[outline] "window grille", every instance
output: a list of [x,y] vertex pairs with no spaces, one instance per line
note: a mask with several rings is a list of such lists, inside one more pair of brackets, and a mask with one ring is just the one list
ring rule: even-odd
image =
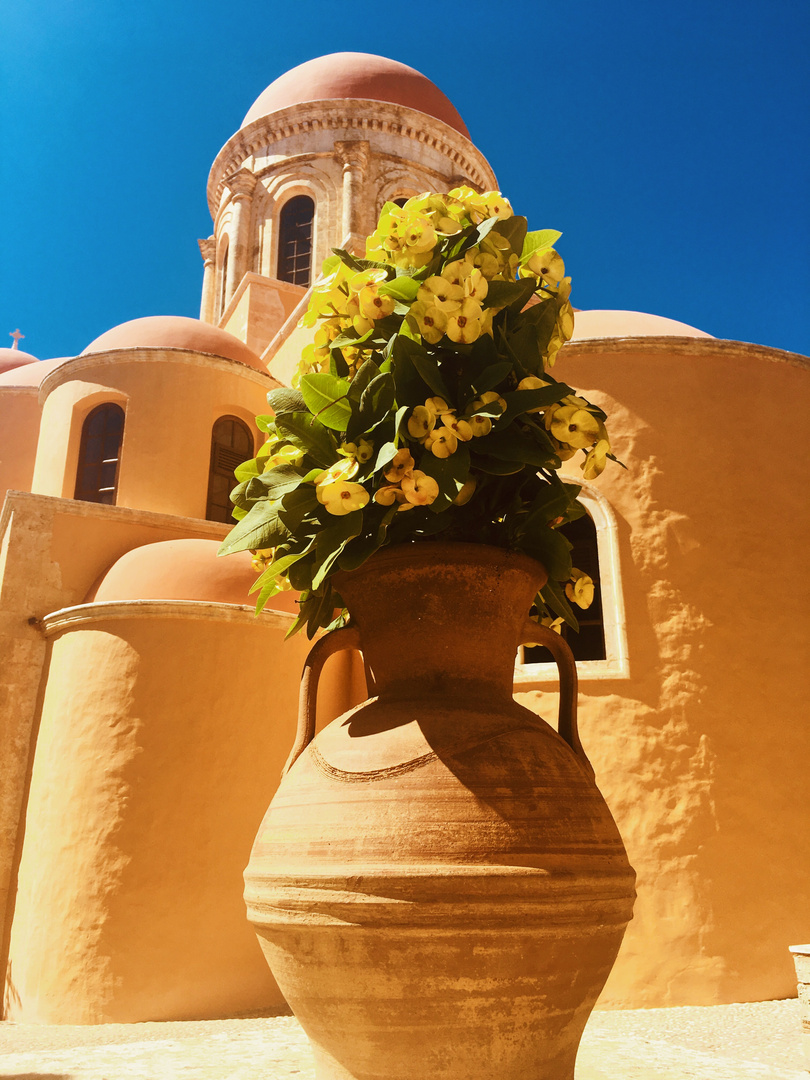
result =
[[92,410],[85,419],[82,429],[74,499],[114,505],[116,500],[120,455],[125,417],[124,410],[117,404],[105,403]]
[[232,524],[232,506],[229,495],[237,483],[234,472],[239,465],[254,456],[254,441],[250,430],[244,422],[233,416],[223,416],[216,421],[212,430],[211,452],[206,519]]
[[307,196],[302,195],[291,198],[283,207],[280,215],[278,259],[278,279],[306,287],[310,285],[314,210],[314,201]]

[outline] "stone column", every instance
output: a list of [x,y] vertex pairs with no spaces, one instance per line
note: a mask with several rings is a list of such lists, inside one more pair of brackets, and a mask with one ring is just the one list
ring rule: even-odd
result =
[[199,249],[204,262],[204,268],[200,317],[201,322],[214,323],[215,295],[215,279],[216,241],[214,235],[205,239],[198,240]]
[[363,201],[365,180],[369,162],[369,143],[365,140],[356,141],[335,141],[336,157],[343,163],[343,197],[342,234],[339,239],[339,243],[346,243],[351,252],[361,256],[365,254],[365,231],[363,227]]
[[243,168],[225,179],[232,194],[232,221],[231,221],[225,296],[224,301],[226,308],[248,268],[251,200],[256,183],[256,177],[250,170]]

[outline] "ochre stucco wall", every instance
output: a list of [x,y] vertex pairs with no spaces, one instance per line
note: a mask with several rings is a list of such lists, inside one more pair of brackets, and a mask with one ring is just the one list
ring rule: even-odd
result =
[[119,401],[126,413],[118,477],[117,505],[194,518],[205,518],[210,464],[211,430],[218,417],[234,414],[255,429],[254,416],[267,411],[266,393],[275,383],[267,376],[239,362],[176,349],[132,348],[114,352],[93,354],[66,361],[43,382],[41,432],[32,488],[38,494],[73,497],[82,425],[87,414],[104,400]]
[[[806,722],[808,691],[807,581],[802,573],[810,516],[802,473],[781,445],[786,416],[808,416],[808,372],[797,357],[740,343],[694,339],[623,339],[566,346],[554,373],[606,408],[616,453],[629,471],[610,464],[597,484],[617,514],[630,669],[630,678],[580,682],[581,735],[639,876],[636,914],[600,1004],[633,1007],[761,1000],[795,995],[795,981],[787,946],[807,937],[810,884],[810,814],[805,786],[810,739]],[[556,714],[556,699],[548,684],[519,697],[551,720]]]
[[284,1006],[244,914],[242,874],[257,829],[293,740],[298,670],[308,643],[298,637],[284,646],[284,664],[273,663],[291,616],[266,615],[255,621],[249,609],[217,604],[143,602],[82,607],[54,638],[27,810],[27,830],[20,864],[7,993],[10,1018],[39,1023],[86,1023],[211,1017]]
[[0,386],[0,436],[2,443],[0,447],[0,507],[8,489],[29,491],[33,474],[39,428],[40,410],[37,387],[22,387]]

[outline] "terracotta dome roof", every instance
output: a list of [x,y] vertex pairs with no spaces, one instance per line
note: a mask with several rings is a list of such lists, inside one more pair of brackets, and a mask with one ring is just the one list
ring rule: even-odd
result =
[[26,365],[39,362],[37,357],[18,349],[10,348],[0,348],[0,373],[7,372]]
[[256,100],[244,118],[242,127],[264,116],[293,105],[310,101],[354,98],[388,102],[405,106],[437,118],[469,138],[469,133],[459,113],[439,88],[422,74],[407,65],[377,55],[354,52],[340,52],[317,58],[291,69],[270,84]]
[[[151,543],[131,550],[119,558],[94,584],[84,602],[143,600],[188,600],[253,605],[256,596],[249,596],[249,589],[256,579],[249,552],[241,552],[225,557],[217,557],[219,541],[189,538]],[[293,601],[292,595],[284,593],[284,600]],[[285,605],[271,602],[270,606],[278,608]]]
[[648,336],[713,337],[703,331],[681,322],[660,316],[640,312],[616,310],[586,310],[576,312],[572,341],[578,341],[599,338],[641,337]]
[[177,316],[153,316],[132,320],[116,326],[99,336],[83,350],[82,355],[136,347],[173,348],[211,354],[241,362],[266,373],[267,369],[258,356],[240,340],[220,328],[193,318]]

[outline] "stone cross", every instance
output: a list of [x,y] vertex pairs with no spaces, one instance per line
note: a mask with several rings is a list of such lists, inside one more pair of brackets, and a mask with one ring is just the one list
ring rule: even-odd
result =
[[26,337],[18,329],[14,329],[16,331],[8,333],[14,340],[13,344],[11,348],[14,349],[19,349],[19,339]]

